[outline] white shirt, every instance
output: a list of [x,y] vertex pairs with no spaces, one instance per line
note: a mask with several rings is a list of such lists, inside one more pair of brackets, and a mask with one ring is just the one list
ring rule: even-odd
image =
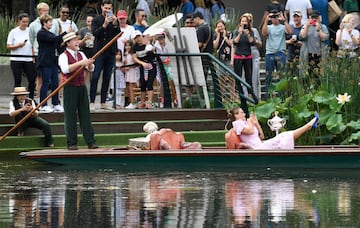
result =
[[[358,45],[353,42],[352,37],[352,36],[358,39],[360,35],[359,31],[355,29],[352,29],[351,32],[351,36],[347,31],[343,30],[338,30],[336,34],[337,37],[340,36],[340,32],[341,34],[341,43],[339,47],[339,48],[347,51],[351,51],[347,54],[349,54],[349,57],[354,57],[356,56],[356,52],[354,50],[358,49]],[[340,57],[344,54],[344,53],[340,51],[338,53],[339,58]]]
[[[11,50],[9,54],[26,55],[32,55],[32,45],[29,39],[29,30],[28,26],[25,30],[21,30],[18,26],[9,32],[7,39],[7,44],[10,45],[16,45],[25,41],[26,40],[25,46],[15,49]],[[15,61],[24,61],[29,62],[33,61],[31,57],[10,57],[10,60]]]
[[294,24],[292,15],[293,11],[301,11],[302,15],[302,19],[301,23],[304,24],[305,24],[308,17],[307,11],[308,9],[312,9],[312,5],[310,1],[311,0],[288,0],[285,7],[285,10],[289,11],[289,24]]
[[[11,100],[9,104],[9,115],[13,112],[15,111],[15,106],[13,102],[13,100]],[[36,108],[34,101],[32,99],[32,107],[35,108]],[[25,101],[19,104],[21,105],[19,106],[24,107],[24,105]],[[39,111],[34,111],[37,112]]]
[[[62,72],[62,73],[66,74],[70,73],[69,68],[68,58],[65,52],[64,52],[59,56],[58,63]],[[88,59],[83,52],[79,51],[74,51],[70,49],[67,48],[66,50],[76,59],[77,59],[77,55],[76,52],[79,52],[81,55],[83,60],[84,59]],[[91,71],[95,70],[94,69],[94,63],[92,69]],[[87,69],[88,69],[88,67],[84,67]]]
[[120,27],[121,31],[123,33],[117,40],[118,49],[121,50],[121,51],[124,57],[124,46],[126,41],[131,40],[131,37],[132,35],[135,31],[134,27],[130,25],[126,25],[126,27]]
[[70,26],[71,26],[73,32],[77,32],[78,30],[77,25],[72,21],[68,19],[65,21],[63,21],[59,18],[58,18],[52,23],[59,23],[61,27],[61,33],[67,31]]

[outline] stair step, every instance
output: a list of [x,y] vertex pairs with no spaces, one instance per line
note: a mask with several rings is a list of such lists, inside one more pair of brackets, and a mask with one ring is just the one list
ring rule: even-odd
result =
[[[8,136],[5,140],[1,142],[2,146],[0,150],[0,156],[6,154],[10,151],[17,152],[22,151],[26,151],[40,149],[44,149],[44,140],[42,136],[24,136],[20,137],[16,136]],[[225,145],[224,140],[225,130],[216,130],[214,131],[181,131],[184,135],[186,141],[191,142],[200,142],[204,146],[221,146]],[[144,133],[119,133],[117,134],[97,134],[95,137],[99,146],[102,147],[120,147],[127,146],[130,138],[144,137],[147,135]],[[55,135],[54,140],[55,148],[66,148],[66,139],[65,135]],[[81,135],[78,135],[78,143],[79,147],[86,147],[83,139]]]

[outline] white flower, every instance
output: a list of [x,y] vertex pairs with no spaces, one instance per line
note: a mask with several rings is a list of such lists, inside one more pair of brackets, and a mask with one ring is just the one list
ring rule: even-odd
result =
[[349,95],[346,93],[342,94],[344,95],[339,94],[336,98],[338,102],[338,104],[344,105],[345,103],[350,101],[351,95]]

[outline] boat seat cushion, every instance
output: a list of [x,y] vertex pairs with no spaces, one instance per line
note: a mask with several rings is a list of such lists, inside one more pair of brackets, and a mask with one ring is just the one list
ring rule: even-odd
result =
[[226,148],[229,149],[241,149],[241,141],[239,136],[238,136],[233,128],[232,128],[225,134],[225,138]]

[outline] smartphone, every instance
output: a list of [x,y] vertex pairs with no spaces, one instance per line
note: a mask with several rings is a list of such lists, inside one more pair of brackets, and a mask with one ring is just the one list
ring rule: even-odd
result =
[[311,19],[310,24],[314,26],[316,25],[317,21],[316,19]]
[[243,27],[243,29],[249,29],[248,25],[246,24],[244,24]]
[[112,23],[113,18],[112,20],[113,14],[113,12],[112,11],[108,11],[106,14],[109,19],[109,21],[111,21]]
[[25,43],[29,40],[25,39],[24,42]]

